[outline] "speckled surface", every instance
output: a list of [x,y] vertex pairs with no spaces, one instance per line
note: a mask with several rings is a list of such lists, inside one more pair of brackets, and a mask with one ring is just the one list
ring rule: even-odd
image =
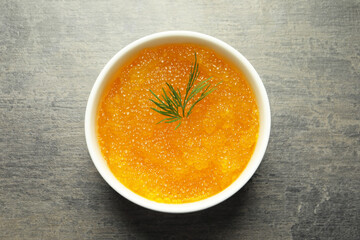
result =
[[[222,1],[89,1],[14,1],[2,0],[0,6],[0,239],[311,239],[359,239],[360,231],[360,1],[292,1],[286,0]],[[258,71],[267,89],[272,109],[272,129],[270,142],[264,160],[255,175],[245,187],[226,202],[205,211],[182,215],[163,214],[141,208],[124,199],[111,189],[99,175],[90,159],[85,142],[83,124],[86,102],[93,83],[104,65],[116,52],[129,43],[148,34],[165,30],[193,30],[211,35],[227,42],[247,57]]]

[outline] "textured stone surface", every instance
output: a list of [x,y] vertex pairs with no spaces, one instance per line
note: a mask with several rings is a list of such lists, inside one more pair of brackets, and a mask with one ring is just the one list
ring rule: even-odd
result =
[[[360,1],[298,1],[282,0],[212,1],[115,1],[15,1],[1,0],[0,6],[0,239],[246,239],[359,239],[360,229]],[[250,60],[261,76],[269,94],[272,111],[272,132],[267,152],[261,166],[248,184],[234,196],[225,202],[206,211],[182,215],[172,215],[153,212],[134,205],[117,194],[102,179],[91,162],[85,143],[83,124],[86,101],[93,83],[105,63],[120,49],[134,40],[154,32],[179,29],[198,31],[220,38],[236,48]]]

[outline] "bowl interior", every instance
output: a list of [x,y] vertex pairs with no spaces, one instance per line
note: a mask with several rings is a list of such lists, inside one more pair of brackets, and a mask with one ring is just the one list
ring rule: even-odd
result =
[[[251,64],[237,51],[227,44],[215,38],[199,33],[183,31],[173,31],[154,34],[140,39],[130,44],[117,53],[106,65],[98,77],[90,94],[86,110],[85,121],[85,132],[87,144],[91,157],[97,169],[101,175],[110,186],[120,194],[129,200],[143,207],[157,211],[173,213],[181,213],[197,211],[213,206],[225,200],[238,191],[251,177],[258,167],[262,159],[266,149],[270,133],[270,108],[268,98],[263,84],[259,76]],[[202,45],[214,50],[218,54],[226,58],[244,73],[255,95],[259,110],[260,119],[259,137],[253,154],[247,166],[235,182],[221,192],[209,198],[196,202],[180,204],[171,204],[159,203],[149,200],[134,193],[119,182],[109,169],[106,161],[102,155],[97,141],[96,130],[96,115],[100,100],[103,92],[119,68],[130,60],[141,50],[145,48],[158,46],[168,43],[192,43]]]

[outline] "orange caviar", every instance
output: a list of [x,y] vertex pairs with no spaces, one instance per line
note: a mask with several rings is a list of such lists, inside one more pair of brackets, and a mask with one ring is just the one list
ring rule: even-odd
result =
[[[252,155],[257,141],[259,126],[259,118],[258,109],[254,95],[243,74],[224,58],[216,54],[213,50],[195,44],[170,44],[143,50],[128,63],[121,67],[105,92],[100,103],[97,117],[98,139],[102,153],[113,173],[121,183],[134,192],[148,199],[163,203],[184,203],[202,200],[220,192],[237,179],[246,166]],[[155,106],[149,100],[152,96],[149,89],[159,95],[162,88],[166,89],[165,81],[170,83],[184,94],[189,77],[190,69],[193,65],[195,51],[198,59],[200,74],[197,82],[211,77],[212,85],[222,81],[218,88],[195,106],[189,117],[184,119],[180,127],[175,130],[177,123],[163,123],[155,124],[165,117],[149,108]]]

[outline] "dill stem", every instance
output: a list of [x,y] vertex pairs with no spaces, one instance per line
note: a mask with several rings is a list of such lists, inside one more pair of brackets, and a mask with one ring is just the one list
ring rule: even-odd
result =
[[[181,93],[179,89],[175,90],[175,89],[171,84],[167,83],[166,84],[168,88],[168,94],[162,87],[162,94],[158,97],[154,92],[149,89],[150,93],[154,96],[156,100],[148,99],[155,104],[159,109],[151,108],[153,110],[167,117],[157,123],[165,122],[166,123],[179,122],[175,129],[176,129],[181,125],[182,119],[188,117],[191,113],[194,106],[213,91],[215,90],[217,86],[220,82],[214,86],[215,87],[210,88],[210,83],[208,82],[211,78],[201,81],[196,85],[194,87],[194,84],[199,75],[199,65],[197,61],[196,51],[194,64],[190,71],[189,80],[187,84],[184,100],[182,102]],[[190,100],[193,102],[188,111],[187,114],[185,113],[186,107]],[[200,93],[200,97],[196,100],[191,100]],[[179,108],[183,109],[182,110],[182,117],[179,112]]]

